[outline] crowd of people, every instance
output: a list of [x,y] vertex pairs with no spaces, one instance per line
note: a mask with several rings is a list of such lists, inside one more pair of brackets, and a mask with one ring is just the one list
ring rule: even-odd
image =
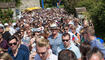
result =
[[[101,41],[96,37],[94,27],[92,24],[93,23],[87,22],[88,21],[84,18],[85,19],[80,19],[75,17],[72,15],[68,15],[64,9],[62,8],[51,8],[53,9],[47,8],[49,9],[41,9],[30,11],[23,12],[19,17],[18,15],[18,20],[15,21],[17,22],[11,22],[3,24],[4,23],[0,22],[0,60],[2,59],[3,60],[104,60],[105,58],[105,48],[102,41]],[[5,58],[9,57],[8,58],[8,59]]]

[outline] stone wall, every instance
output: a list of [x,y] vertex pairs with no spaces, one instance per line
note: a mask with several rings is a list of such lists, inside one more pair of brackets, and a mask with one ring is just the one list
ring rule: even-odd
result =
[[36,7],[40,7],[40,0],[21,0],[22,4],[19,9],[21,10],[25,10],[27,8]]

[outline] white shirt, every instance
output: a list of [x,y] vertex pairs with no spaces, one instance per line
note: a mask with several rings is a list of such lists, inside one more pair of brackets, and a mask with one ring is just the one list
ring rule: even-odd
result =
[[50,54],[50,56],[45,60],[58,60],[58,57],[56,55],[52,54]]
[[80,31],[83,27],[79,25],[78,26],[76,29],[76,32],[80,34]]
[[[50,52],[50,56],[45,60],[58,60],[58,57],[55,55],[51,53]],[[41,60],[40,56],[37,54],[36,53],[34,60]]]
[[17,31],[12,27],[8,28],[11,30],[8,32],[12,35]]
[[74,23],[75,22],[71,21],[67,24],[71,24],[74,25]]

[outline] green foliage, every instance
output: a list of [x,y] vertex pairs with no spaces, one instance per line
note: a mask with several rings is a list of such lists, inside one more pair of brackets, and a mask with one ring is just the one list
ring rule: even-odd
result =
[[13,15],[12,17],[13,14],[13,11],[10,9],[8,9],[4,10],[0,9],[0,20],[2,23],[11,22],[12,20]]
[[[0,9],[0,21],[3,23],[9,22],[13,22],[15,20],[12,19],[13,15],[13,11],[9,8],[7,9]],[[19,7],[21,4],[21,0],[0,0],[0,2],[7,2],[5,3],[10,2],[16,2],[16,7]]]
[[105,28],[105,25],[104,27],[105,23],[105,19],[104,21],[105,17],[105,0],[83,0],[79,2],[78,1],[77,7],[86,7],[89,14],[90,14],[90,18],[92,19],[95,29],[96,33],[96,35],[104,39],[105,39],[105,30],[104,32]]
[[105,28],[105,25],[104,27],[105,23],[105,0],[64,0],[65,4],[64,2],[64,7],[67,11],[67,12],[71,14],[75,13],[75,12],[74,8],[77,7],[86,7],[86,8],[88,12],[87,17],[91,19],[92,19],[95,29],[96,33],[97,36],[103,38],[105,41],[105,30],[104,32]]
[[75,16],[76,10],[75,9],[76,5],[79,0],[64,0],[64,8],[68,13],[69,14],[74,14]]
[[[57,2],[57,0],[44,0],[44,8],[53,8],[54,7],[55,9]],[[59,7],[61,8],[64,7],[63,3],[62,5],[63,1],[64,0],[60,0],[62,1]],[[39,1],[41,2],[41,0]],[[41,3],[39,4],[41,5]]]
[[22,4],[21,1],[22,0],[15,0],[16,4],[16,7],[18,7]]
[[0,0],[0,2],[11,2],[15,0],[13,0]]
[[[57,0],[44,0],[44,6],[45,8],[52,7],[56,7]],[[41,3],[41,0],[40,1]]]

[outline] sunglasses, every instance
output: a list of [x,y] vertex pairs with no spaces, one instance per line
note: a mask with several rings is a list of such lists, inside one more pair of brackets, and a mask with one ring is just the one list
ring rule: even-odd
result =
[[3,27],[0,27],[0,29],[3,29]]
[[20,31],[23,32],[25,31]]
[[57,29],[51,29],[52,31],[55,30],[59,30]]
[[63,30],[67,30],[69,29],[65,29]]
[[47,52],[42,52],[37,54],[41,55],[39,54],[44,55],[47,54],[45,53]]
[[68,42],[70,40],[61,40],[64,42]]
[[40,33],[40,31],[37,31],[37,33]]
[[9,43],[9,46],[16,45],[17,45],[16,41],[15,43]]
[[76,30],[72,28],[71,28],[71,30]]

